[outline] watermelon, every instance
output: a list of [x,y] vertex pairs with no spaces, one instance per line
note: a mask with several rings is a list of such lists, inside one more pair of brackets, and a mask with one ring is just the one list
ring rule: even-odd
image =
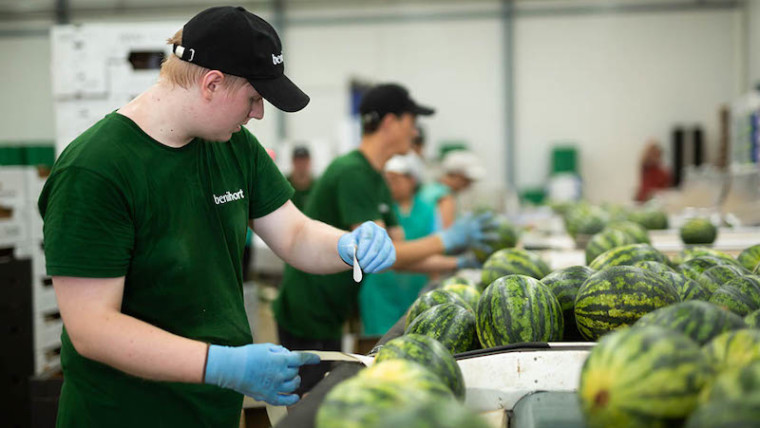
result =
[[473,281],[466,277],[457,275],[446,278],[442,281],[440,285],[441,288],[445,288],[447,285],[456,284],[461,284],[470,286],[475,287],[477,286]]
[[465,406],[448,400],[427,400],[422,402],[410,403],[395,410],[379,421],[377,425],[369,425],[360,428],[489,428],[490,425],[477,414]]
[[760,277],[755,275],[747,275],[735,278],[723,285],[728,285],[733,286],[740,290],[743,294],[752,300],[754,304],[760,306]]
[[709,219],[700,217],[688,219],[681,227],[680,230],[680,237],[685,244],[711,244],[716,240],[718,229]]
[[707,302],[693,300],[679,303],[658,309],[645,315],[635,323],[634,327],[653,325],[676,331],[685,335],[700,345],[704,345],[715,337],[725,332],[745,328],[745,322],[741,317]]
[[638,224],[649,230],[664,230],[668,228],[668,219],[667,214],[660,210],[649,208],[646,209],[632,212],[629,216],[629,220]]
[[512,223],[503,216],[495,216],[494,220],[496,227],[495,231],[498,238],[494,240],[486,240],[482,242],[492,250],[489,253],[481,249],[473,249],[474,254],[480,263],[484,263],[490,255],[497,251],[502,249],[515,247],[519,238],[519,231]]
[[587,340],[595,340],[604,334],[625,325],[631,325],[645,314],[659,308],[679,302],[677,291],[668,283],[651,273],[632,266],[613,266],[595,273],[586,280],[578,292],[575,303],[575,315],[578,329]]
[[407,328],[418,315],[434,306],[446,303],[450,303],[457,304],[463,307],[468,307],[467,303],[460,297],[456,294],[452,292],[444,290],[431,290],[419,296],[411,306],[406,317],[405,327]]
[[498,279],[489,285],[483,293],[477,307],[477,334],[483,347],[491,347],[524,342],[542,342],[561,340],[563,329],[563,318],[560,303],[549,288],[534,278],[523,275],[509,275]]
[[641,269],[649,271],[653,273],[658,274],[664,272],[676,272],[666,263],[654,261],[644,260],[643,261],[639,261],[633,264],[633,266],[641,268]]
[[535,253],[520,249],[503,249],[496,252],[490,256],[483,266],[482,270],[481,285],[485,288],[496,279],[506,275],[515,274],[525,275],[540,279],[547,275],[550,271],[548,265]]
[[434,374],[425,368],[411,361],[399,360],[390,360],[363,370],[358,375],[348,379],[335,386],[325,397],[318,410],[315,422],[316,428],[355,428],[373,425],[387,417],[387,414],[410,402],[419,402],[437,398],[453,400],[451,393],[446,385]]
[[622,231],[613,229],[606,229],[594,235],[593,235],[586,246],[585,252],[587,264],[591,263],[596,257],[605,252],[614,248],[636,243],[636,241],[629,235]]
[[745,316],[754,311],[760,308],[751,297],[744,293],[741,290],[730,282],[720,287],[713,293],[708,301],[714,304],[732,312],[740,316]]
[[580,397],[582,409],[589,427],[670,427],[673,421],[686,417],[696,407],[699,391],[710,379],[711,371],[704,355],[696,344],[681,334],[657,326],[647,326],[639,328],[622,328],[603,337],[591,351],[582,368],[578,393]]
[[459,353],[473,349],[477,340],[476,331],[476,319],[473,312],[457,304],[445,303],[433,307],[421,313],[414,320],[405,330],[405,334],[420,334],[436,339],[452,353]]
[[640,225],[634,222],[628,221],[621,221],[619,222],[614,222],[608,225],[607,229],[619,230],[624,232],[633,238],[636,243],[642,243],[649,244],[651,243],[647,229]]
[[609,216],[601,207],[585,205],[580,205],[568,211],[565,217],[565,225],[568,232],[572,237],[579,235],[592,235],[603,230],[609,221]]
[[387,360],[398,359],[409,360],[420,364],[438,375],[451,390],[458,399],[465,399],[465,384],[463,376],[458,364],[446,347],[436,340],[427,336],[416,334],[407,334],[391,340],[381,347],[375,358],[375,365]]
[[460,283],[450,283],[450,284],[443,286],[442,289],[449,292],[454,293],[467,303],[468,307],[473,310],[477,305],[480,295],[480,291],[473,285],[468,285]]
[[743,250],[737,258],[738,262],[746,269],[752,273],[760,264],[760,244],[756,244]]
[[733,279],[743,276],[746,272],[742,268],[731,265],[720,265],[711,267],[702,272],[697,279],[700,283],[712,293],[716,291],[721,286]]
[[715,337],[702,348],[707,356],[708,361],[716,373],[720,373],[729,370],[739,368],[747,364],[760,359],[760,330],[752,329],[740,329],[723,333]]
[[579,341],[583,339],[578,331],[576,325],[574,310],[574,304],[577,293],[580,287],[591,274],[593,274],[593,270],[585,266],[573,266],[566,268],[557,270],[553,272],[541,279],[541,283],[548,287],[559,301],[563,314],[563,322],[564,328],[563,337],[565,341]]
[[733,370],[728,370],[721,373],[706,387],[703,390],[699,398],[701,402],[705,402],[737,398],[754,393],[760,393],[760,359]]
[[711,292],[701,284],[694,280],[688,278],[680,273],[672,272],[663,272],[658,275],[663,279],[671,284],[676,290],[681,301],[698,300],[708,301],[711,295]]
[[756,310],[745,317],[744,320],[746,324],[749,328],[754,328],[759,329],[760,327],[760,310]]
[[601,254],[588,265],[593,269],[598,270],[607,267],[623,265],[632,265],[637,262],[642,261],[654,261],[662,263],[667,263],[667,257],[650,245],[646,244],[628,244],[630,245],[621,246],[607,251]]
[[755,393],[750,395],[737,398],[722,400],[713,400],[700,406],[690,415],[683,428],[752,428],[760,426],[760,394]]
[[709,247],[699,246],[694,246],[692,247],[688,247],[682,250],[679,254],[674,257],[674,261],[676,264],[680,264],[694,258],[706,256],[714,257],[725,260],[728,264],[739,264],[734,258],[727,254]]
[[736,264],[736,262],[731,259],[731,261],[721,258],[713,256],[699,256],[697,257],[691,258],[681,263],[678,267],[679,271],[688,278],[698,281],[702,273],[706,270],[712,267],[717,266]]

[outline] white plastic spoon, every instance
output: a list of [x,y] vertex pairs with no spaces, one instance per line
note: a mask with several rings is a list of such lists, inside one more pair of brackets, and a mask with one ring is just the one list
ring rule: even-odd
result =
[[353,280],[357,283],[361,282],[362,278],[362,271],[357,259],[356,252],[357,248],[358,247],[354,246],[353,257]]

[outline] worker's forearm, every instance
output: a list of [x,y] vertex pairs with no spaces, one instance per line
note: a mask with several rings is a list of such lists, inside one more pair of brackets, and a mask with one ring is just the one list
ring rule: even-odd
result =
[[456,270],[457,266],[457,258],[443,255],[432,255],[420,261],[407,265],[399,270],[421,273],[438,273]]
[[207,344],[202,342],[175,335],[132,317],[118,312],[105,312],[101,314],[92,315],[69,332],[71,338],[77,351],[85,357],[105,364],[137,377],[160,381],[202,383],[204,365],[206,360]]
[[396,250],[396,262],[393,267],[395,269],[407,269],[409,266],[419,262],[433,255],[444,253],[444,246],[441,238],[437,235],[432,235],[427,237],[409,241],[394,242]]
[[298,269],[306,272],[318,274],[328,274],[346,270],[350,268],[339,256],[337,248],[339,238],[346,232],[315,220],[307,219],[299,229],[293,240],[290,251],[289,263]]

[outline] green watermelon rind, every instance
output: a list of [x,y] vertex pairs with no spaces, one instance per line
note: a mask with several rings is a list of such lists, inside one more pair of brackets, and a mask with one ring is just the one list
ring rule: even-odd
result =
[[709,219],[698,217],[687,220],[679,230],[679,232],[682,242],[686,244],[694,244],[698,245],[703,244],[712,244],[716,239],[718,232],[717,228]]
[[744,268],[751,272],[755,272],[756,268],[760,267],[760,244],[757,244],[744,249],[738,256],[737,260]]
[[631,236],[623,231],[614,229],[606,229],[594,235],[593,235],[586,246],[585,252],[586,258],[586,263],[589,264],[597,257],[603,253],[614,248],[637,243]]
[[431,307],[445,303],[453,303],[458,304],[464,307],[468,307],[467,302],[463,300],[460,296],[455,293],[449,291],[438,289],[431,290],[421,295],[413,302],[406,315],[405,328],[407,328],[419,314],[431,308]]
[[547,275],[550,271],[548,265],[542,260],[538,254],[526,250],[510,248],[497,251],[490,256],[483,266],[481,272],[481,283],[484,288],[497,279],[504,276],[512,274],[518,274],[525,275],[540,279]]
[[662,263],[667,263],[667,257],[661,252],[650,245],[646,244],[631,244],[611,249],[601,254],[590,263],[589,267],[597,271],[607,267],[626,265],[632,265],[640,261],[656,261]]
[[754,329],[739,329],[723,333],[715,337],[702,348],[705,355],[714,372],[719,373],[741,367],[747,364],[760,359],[760,330]]
[[746,324],[742,318],[713,304],[702,301],[693,300],[678,303],[658,309],[645,315],[634,324],[635,327],[653,325],[669,329],[685,335],[700,345],[704,345],[717,336],[725,332],[745,328]]
[[445,303],[433,307],[418,315],[406,329],[404,334],[419,334],[434,338],[447,348],[451,353],[455,354],[471,350],[476,342],[476,317],[472,311],[460,305],[449,303]]

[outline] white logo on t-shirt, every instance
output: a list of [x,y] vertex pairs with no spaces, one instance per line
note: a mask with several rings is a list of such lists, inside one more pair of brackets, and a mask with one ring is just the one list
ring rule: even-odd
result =
[[224,194],[220,196],[213,195],[214,200],[217,205],[226,203],[232,201],[237,200],[244,199],[243,189],[240,189],[238,192],[232,193],[228,191]]

